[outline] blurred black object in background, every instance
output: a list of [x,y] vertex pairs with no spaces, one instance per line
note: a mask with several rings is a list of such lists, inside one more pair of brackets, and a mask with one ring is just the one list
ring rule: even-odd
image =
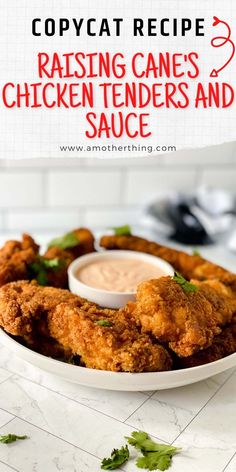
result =
[[173,232],[169,238],[184,244],[198,245],[202,245],[209,244],[213,242],[212,238],[210,237],[201,223],[191,210],[189,204],[185,201],[180,202],[172,203],[167,204],[166,210],[169,217],[173,224],[174,228]]
[[144,223],[155,228],[155,230],[160,232],[170,239],[184,244],[195,245],[208,245],[216,242],[221,238],[227,236],[233,228],[236,213],[235,198],[228,192],[221,190],[201,188],[193,194],[172,193],[167,196],[159,198],[148,206],[145,214]]

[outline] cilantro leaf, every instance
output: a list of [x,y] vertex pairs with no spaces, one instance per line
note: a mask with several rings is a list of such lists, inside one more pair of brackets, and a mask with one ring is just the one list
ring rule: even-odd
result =
[[43,286],[47,286],[49,282],[48,279],[46,272],[47,271],[41,270],[40,271],[36,276],[36,279],[39,285]]
[[140,431],[135,431],[131,433],[131,437],[125,437],[130,445],[132,445],[137,449],[141,450],[143,452],[162,452],[162,451],[170,453],[175,451],[177,449],[173,446],[157,443],[149,438],[148,434],[146,432]]
[[148,469],[149,471],[158,470],[164,471],[170,467],[171,463],[171,456],[167,455],[161,455],[160,453],[156,452],[151,452],[146,455],[137,459],[136,464],[138,468]]
[[8,444],[14,442],[18,440],[23,440],[27,438],[27,436],[26,435],[20,436],[13,434],[8,434],[6,435],[0,435],[0,442],[6,444]]
[[49,243],[48,247],[56,247],[64,250],[67,249],[72,248],[80,244],[79,238],[76,234],[75,232],[70,232],[68,233],[67,233],[61,237],[58,237],[54,239]]
[[95,321],[96,324],[100,326],[109,327],[113,326],[113,323],[108,320],[99,320]]
[[127,224],[128,225],[124,225],[119,227],[114,227],[112,228],[114,232],[114,233],[116,236],[131,235],[131,227]]
[[36,279],[39,284],[40,285],[45,286],[48,284],[47,269],[57,270],[61,268],[64,263],[64,261],[63,261],[58,258],[50,259],[46,259],[41,257],[41,258],[34,262],[29,265],[29,269],[31,272],[32,277]]
[[40,258],[39,260],[29,265],[29,269],[32,277],[36,279],[39,285],[46,286],[48,283],[47,271],[46,270]]
[[195,248],[192,252],[193,257],[194,256],[198,256],[201,257],[201,256],[200,252],[196,249]]
[[142,468],[148,469],[150,471],[155,470],[159,470],[163,471],[169,468],[171,462],[172,456],[178,453],[180,449],[170,445],[162,444],[157,443],[149,438],[148,434],[142,431],[135,431],[131,433],[131,437],[126,437],[128,443],[135,447],[136,449],[140,450],[143,456],[139,457],[136,463],[137,467]]
[[46,268],[59,269],[62,265],[64,261],[58,258],[50,259],[43,258],[41,262],[42,262],[42,265]]
[[118,468],[128,460],[129,456],[129,450],[127,445],[123,446],[119,449],[113,449],[112,453],[110,458],[104,458],[102,461],[101,465],[101,469],[106,470],[113,470]]
[[148,434],[142,431],[137,431],[139,432],[134,431],[133,433],[132,431],[131,437],[126,437],[125,435],[125,438],[129,444],[133,446],[138,449],[142,449],[142,448],[144,441],[148,440]]
[[198,291],[198,286],[195,285],[187,281],[180,273],[176,272],[175,273],[174,277],[173,275],[173,280],[177,282],[183,289],[186,292],[184,293],[189,293]]

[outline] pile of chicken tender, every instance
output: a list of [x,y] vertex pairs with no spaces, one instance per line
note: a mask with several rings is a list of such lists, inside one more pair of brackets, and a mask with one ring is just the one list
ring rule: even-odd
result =
[[78,228],[50,242],[45,254],[41,254],[39,246],[29,234],[23,234],[21,241],[7,241],[0,250],[0,327],[19,342],[37,352],[59,360],[89,368],[117,372],[156,372],[193,367],[212,362],[236,352],[236,275],[196,254],[192,255],[167,247],[131,234],[115,235],[103,235],[99,242],[100,247],[106,250],[131,250],[146,253],[161,258],[171,264],[176,272],[174,277],[168,276],[143,282],[137,287],[136,299],[118,310],[103,308],[89,301],[71,293],[68,289],[67,269],[72,261],[81,256],[95,251],[95,237],[88,228]]

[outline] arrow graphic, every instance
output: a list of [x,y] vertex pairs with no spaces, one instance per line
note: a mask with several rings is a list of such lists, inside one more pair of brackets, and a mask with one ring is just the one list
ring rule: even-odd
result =
[[232,47],[232,52],[228,60],[221,67],[217,69],[213,69],[210,74],[210,77],[218,77],[219,73],[228,65],[233,58],[235,53],[235,46],[234,42],[230,39],[231,35],[231,31],[230,27],[227,22],[224,21],[219,19],[218,17],[214,16],[213,19],[213,27],[219,25],[220,23],[225,25],[227,29],[227,36],[217,36],[211,39],[211,45],[216,48],[224,46],[226,43],[230,43]]

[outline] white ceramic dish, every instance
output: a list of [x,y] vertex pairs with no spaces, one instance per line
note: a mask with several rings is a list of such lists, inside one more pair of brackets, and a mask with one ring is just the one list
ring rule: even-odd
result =
[[71,382],[90,387],[112,390],[123,391],[146,391],[168,389],[182,386],[194,383],[205,379],[236,366],[236,353],[214,362],[197,367],[174,371],[132,374],[128,373],[119,373],[89,369],[64,363],[37,353],[22,345],[0,329],[0,343],[7,347],[19,357],[35,366],[57,375]]
[[70,291],[97,304],[102,307],[109,307],[115,309],[122,307],[129,301],[133,301],[135,298],[135,292],[116,292],[98,289],[84,284],[76,277],[77,271],[88,264],[95,261],[110,259],[133,259],[146,262],[162,270],[164,276],[174,275],[174,271],[173,267],[162,259],[151,255],[139,252],[124,250],[108,250],[106,251],[88,254],[78,258],[71,263],[68,269],[68,278]]

